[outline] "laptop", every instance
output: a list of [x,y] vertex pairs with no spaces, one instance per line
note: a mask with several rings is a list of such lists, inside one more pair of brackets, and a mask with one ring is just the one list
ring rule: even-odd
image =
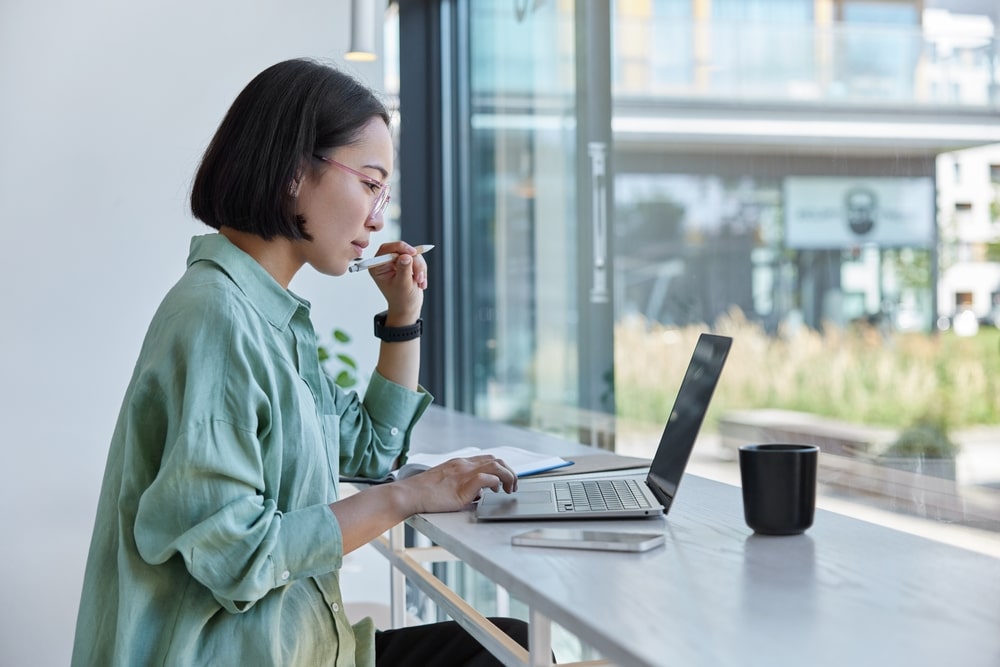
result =
[[486,521],[537,519],[581,519],[649,517],[666,514],[672,504],[732,343],[732,338],[711,334],[702,334],[697,342],[647,475],[631,475],[581,479],[566,478],[519,480],[517,492],[511,494],[484,490],[476,509],[477,519]]

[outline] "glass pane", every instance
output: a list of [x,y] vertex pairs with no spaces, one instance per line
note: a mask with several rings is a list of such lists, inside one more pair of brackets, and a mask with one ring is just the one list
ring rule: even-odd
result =
[[[988,531],[998,545],[1000,490],[1000,407],[1000,148],[996,147],[1000,56],[989,17],[952,14],[915,2],[814,2],[810,0],[622,0],[613,4],[613,254],[615,440],[621,453],[650,456],[698,333],[712,328],[736,339],[691,470],[739,484],[734,448],[744,442],[784,439],[817,442],[823,447],[823,501],[886,516],[939,520],[938,530]],[[477,414],[547,428],[553,406],[571,411],[580,404],[578,234],[577,133],[573,2],[484,2],[470,10],[470,212],[461,224],[470,256],[460,311],[473,361],[472,401]]]
[[572,325],[576,318],[575,249],[575,96],[573,3],[559,2],[539,3],[486,0],[475,3],[470,13],[471,201],[469,220],[462,222],[472,252],[462,313],[472,360],[473,403],[476,414],[527,424],[537,404],[575,405],[577,392],[576,333]]
[[[739,484],[736,451],[741,443],[791,441],[821,445],[821,504],[912,529],[908,521],[932,519],[933,535],[1000,553],[1000,433],[993,426],[1000,422],[1000,198],[997,184],[1000,145],[988,145],[994,130],[968,137],[967,151],[934,140],[958,121],[943,114],[928,121],[919,104],[951,105],[995,128],[998,51],[988,16],[949,17],[914,2],[848,2],[833,4],[790,0],[620,2],[615,4],[614,102],[615,392],[618,409],[618,452],[651,456],[698,334],[708,329],[734,336],[734,345],[693,459],[691,471]],[[906,125],[928,122],[923,144],[906,146]]]

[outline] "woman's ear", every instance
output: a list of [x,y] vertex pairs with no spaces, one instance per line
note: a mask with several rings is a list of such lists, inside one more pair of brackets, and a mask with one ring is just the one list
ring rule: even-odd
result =
[[301,163],[295,172],[292,180],[289,185],[288,195],[293,199],[298,197],[303,179],[305,175],[304,167]]

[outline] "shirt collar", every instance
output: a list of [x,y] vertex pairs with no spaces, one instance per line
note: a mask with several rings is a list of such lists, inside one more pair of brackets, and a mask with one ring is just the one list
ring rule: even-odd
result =
[[188,268],[199,261],[207,261],[213,263],[222,269],[242,292],[250,299],[272,325],[283,330],[287,327],[296,310],[301,306],[308,311],[310,306],[309,302],[282,287],[255,259],[237,247],[223,235],[218,233],[192,237],[187,264]]

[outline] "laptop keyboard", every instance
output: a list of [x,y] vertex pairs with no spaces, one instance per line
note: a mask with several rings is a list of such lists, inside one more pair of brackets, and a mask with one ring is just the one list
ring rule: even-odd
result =
[[553,482],[557,507],[560,512],[568,512],[649,508],[650,504],[640,490],[637,481],[632,479],[606,479],[600,480]]

